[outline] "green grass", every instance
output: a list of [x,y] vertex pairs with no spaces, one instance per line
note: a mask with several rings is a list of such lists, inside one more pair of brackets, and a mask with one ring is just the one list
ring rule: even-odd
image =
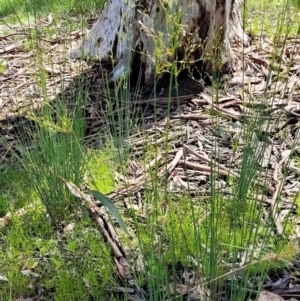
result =
[[[177,198],[168,193],[168,182],[157,176],[158,169],[154,168],[150,172],[150,180],[144,196],[146,211],[142,214],[139,209],[131,212],[138,238],[131,243],[131,249],[138,248],[143,255],[143,265],[148,273],[144,279],[150,291],[151,300],[162,300],[172,298],[171,292],[162,292],[161,287],[166,287],[170,284],[176,286],[174,275],[178,272],[177,268],[180,263],[188,269],[192,267],[194,271],[203,277],[212,295],[212,300],[222,285],[229,268],[241,272],[243,276],[240,282],[233,271],[233,279],[230,287],[232,300],[243,300],[246,296],[247,282],[257,277],[263,281],[268,270],[281,267],[294,257],[298,251],[288,239],[291,228],[286,219],[284,235],[280,238],[272,234],[273,222],[271,217],[263,223],[263,207],[261,201],[256,200],[263,190],[260,186],[254,183],[258,178],[261,184],[266,181],[259,167],[265,148],[260,149],[256,135],[262,129],[265,119],[263,111],[259,111],[243,124],[242,135],[245,143],[240,178],[232,180],[233,188],[232,197],[228,198],[216,189],[217,167],[211,169],[211,198],[200,196],[187,196],[179,192]],[[247,12],[251,18],[247,28],[254,34],[262,33],[277,37],[291,36],[299,33],[299,24],[295,22],[298,13],[296,9],[290,13],[290,8],[284,5],[284,1],[278,2],[275,11],[268,1],[260,2],[248,1],[247,6]],[[156,153],[169,151],[168,128],[173,125],[167,124],[164,134],[166,143],[158,144],[152,143],[145,138],[144,145],[144,154]],[[213,99],[218,102],[219,88],[219,82],[216,76],[213,80]],[[262,99],[274,99],[273,91],[266,91]],[[139,220],[141,216],[147,216],[147,221],[142,225]],[[274,53],[278,52],[282,44],[276,44],[273,49]],[[242,255],[244,259],[244,265],[240,269],[239,262]],[[213,122],[218,125],[219,118],[215,115]],[[171,74],[176,74],[176,70],[169,66]],[[125,238],[124,245],[130,244]],[[182,144],[186,140],[178,138]],[[160,65],[159,58],[157,62],[159,69]],[[261,150],[253,156],[257,149]],[[165,51],[162,45],[161,51]]]
[[[49,113],[47,105],[40,115],[32,115],[31,119],[36,122],[32,125],[35,130],[32,134],[36,134],[34,141],[39,145],[38,149],[28,150],[30,143],[26,137],[22,138],[20,148],[21,156],[15,155],[19,165],[7,167],[0,180],[1,187],[0,198],[0,204],[1,218],[9,211],[13,214],[8,226],[0,229],[0,274],[5,276],[8,280],[2,282],[1,287],[0,300],[12,300],[21,293],[26,297],[34,296],[36,280],[47,293],[49,299],[53,297],[57,300],[86,300],[92,297],[100,300],[107,298],[109,293],[104,290],[116,283],[110,248],[103,239],[95,225],[84,212],[75,199],[69,192],[60,177],[67,179],[78,185],[82,183],[84,174],[91,189],[99,189],[106,193],[112,190],[114,186],[112,165],[109,156],[110,148],[95,151],[87,150],[86,159],[83,159],[83,149],[78,139],[82,136],[82,123],[79,115],[72,111],[74,119],[73,123],[63,110],[58,111],[51,107],[56,113],[55,121]],[[21,215],[17,214],[19,208],[24,208],[25,212]],[[54,227],[58,232],[53,231]],[[71,226],[71,230],[66,230]]]
[[47,15],[51,13],[61,14],[62,15],[66,13],[72,14],[76,14],[95,13],[102,9],[102,8],[106,0],[61,0],[63,1],[55,0],[43,0],[39,1],[35,0],[0,0],[0,17],[5,17],[9,15],[17,14],[26,16]]
[[[100,146],[96,149],[87,148],[85,142],[85,109],[88,99],[86,83],[78,81],[72,107],[63,96],[50,103],[47,96],[47,76],[43,67],[43,53],[35,53],[37,71],[40,88],[44,96],[45,105],[39,113],[34,112],[26,117],[30,122],[19,125],[20,145],[14,158],[18,164],[6,167],[0,182],[0,218],[9,211],[13,212],[9,225],[0,229],[0,275],[7,278],[1,282],[0,300],[15,300],[16,296],[23,294],[28,298],[34,295],[37,282],[51,300],[103,300],[108,297],[110,288],[120,286],[108,245],[78,199],[66,188],[65,181],[70,181],[80,188],[96,190],[106,194],[116,188],[114,178],[116,170],[127,177],[131,161],[139,160],[141,167],[153,160],[160,151],[167,153],[173,148],[169,135],[172,124],[168,123],[163,132],[164,142],[159,144],[145,137],[141,158],[132,158],[129,137],[136,129],[133,113],[128,109],[134,96],[130,89],[129,78],[124,78],[117,83],[113,94],[110,89],[105,90],[108,107],[106,118],[107,128],[99,134]],[[274,226],[271,215],[264,221],[262,202],[255,200],[263,189],[254,182],[258,179],[262,184],[265,180],[258,166],[264,151],[264,147],[257,156],[253,155],[258,148],[256,133],[260,131],[264,123],[263,111],[245,121],[241,135],[245,144],[239,178],[229,178],[232,189],[230,196],[217,189],[218,167],[212,167],[209,175],[210,195],[193,194],[188,192],[169,193],[169,176],[158,176],[158,172],[165,168],[166,158],[148,170],[149,180],[144,191],[142,208],[136,209],[136,199],[128,199],[131,209],[125,211],[121,208],[129,233],[116,230],[129,257],[132,269],[139,285],[148,288],[150,301],[159,301],[173,298],[172,293],[164,288],[178,285],[175,275],[180,265],[196,274],[203,283],[203,288],[210,291],[212,300],[221,289],[228,271],[232,270],[231,295],[233,301],[244,299],[248,281],[257,277],[262,282],[268,270],[281,267],[293,259],[297,251],[287,237],[294,227],[287,219],[285,233],[280,238],[273,235]],[[81,16],[98,11],[103,5],[103,1],[16,1],[0,0],[0,17],[8,17],[10,21],[23,19],[32,20],[53,13],[57,22],[72,15]],[[265,33],[274,36],[299,33],[299,25],[294,21],[298,11],[285,7],[283,1],[261,1],[247,0],[245,17],[248,29],[254,34]],[[23,47],[23,51],[34,51],[41,42],[33,35]],[[163,66],[157,57],[157,69],[169,67],[172,75],[177,74],[176,62]],[[219,86],[218,77],[212,77],[214,100],[218,102]],[[176,49],[176,38],[172,36],[174,49],[165,49],[158,37],[156,42],[161,46],[157,54]],[[41,30],[43,34],[52,35],[57,29],[56,25]],[[176,139],[181,143],[185,143],[185,137],[179,135]],[[217,124],[220,118],[216,113],[211,118]],[[25,214],[17,214],[19,208],[25,208]],[[178,16],[170,16],[170,21],[178,20]],[[180,32],[180,24],[176,21],[176,31]],[[269,91],[263,98],[267,99],[273,92]],[[244,258],[244,264],[239,267],[240,258]],[[242,272],[242,278],[238,281],[238,272]],[[68,24],[68,31],[74,24]],[[217,146],[212,146],[217,153]],[[299,197],[296,202],[299,208]]]
[[[299,14],[300,4],[299,0],[293,0],[289,1],[281,0],[264,0],[260,1],[254,0],[247,0],[245,5],[246,7],[245,21],[246,25],[246,29],[254,35],[264,33],[273,36],[287,32],[291,35],[295,35],[299,34]],[[277,31],[280,30],[280,33]]]

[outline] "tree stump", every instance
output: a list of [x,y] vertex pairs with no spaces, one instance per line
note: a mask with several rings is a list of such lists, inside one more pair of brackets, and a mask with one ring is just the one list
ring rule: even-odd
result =
[[70,54],[71,58],[87,58],[98,59],[104,62],[112,61],[115,67],[109,75],[109,81],[115,81],[125,74],[132,71],[132,66],[138,66],[142,68],[134,72],[142,71],[142,80],[145,85],[151,83],[157,75],[171,67],[174,61],[179,62],[186,66],[201,61],[205,64],[219,68],[227,64],[231,64],[233,60],[233,54],[231,50],[231,42],[248,44],[248,38],[243,29],[240,8],[242,0],[128,0],[109,0],[98,20],[94,25],[81,45]]

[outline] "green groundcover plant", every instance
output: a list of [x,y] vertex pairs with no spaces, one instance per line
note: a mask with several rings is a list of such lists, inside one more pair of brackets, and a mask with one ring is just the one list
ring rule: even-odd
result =
[[[102,236],[81,200],[70,192],[65,182],[70,182],[81,189],[90,191],[109,211],[121,243],[130,260],[130,268],[138,286],[145,288],[144,300],[184,300],[183,294],[174,297],[174,292],[178,291],[178,277],[185,277],[184,271],[191,271],[197,281],[197,288],[204,300],[216,300],[218,294],[225,290],[229,300],[254,300],[260,294],[253,295],[248,283],[253,284],[253,292],[261,289],[269,270],[282,268],[294,258],[298,251],[289,238],[294,226],[287,217],[280,238],[274,235],[274,224],[271,213],[266,221],[263,217],[265,207],[259,199],[264,185],[268,184],[260,164],[266,150],[266,144],[263,148],[257,136],[266,126],[264,107],[270,99],[275,99],[275,91],[266,89],[260,100],[262,108],[244,120],[240,134],[244,142],[240,171],[238,177],[229,174],[227,180],[230,184],[231,195],[218,188],[218,164],[212,164],[209,173],[209,194],[195,194],[190,190],[176,194],[170,192],[169,187],[170,182],[167,176],[160,177],[161,169],[168,169],[155,164],[147,170],[150,179],[143,191],[144,213],[134,209],[134,203],[128,210],[118,207],[105,195],[115,188],[115,174],[127,178],[132,158],[129,140],[139,130],[143,143],[141,165],[147,165],[163,150],[166,155],[172,148],[170,134],[171,124],[167,122],[163,135],[163,143],[149,142],[144,128],[146,121],[142,115],[134,116],[131,103],[135,101],[140,87],[138,83],[134,94],[128,75],[112,86],[103,85],[107,108],[105,123],[108,125],[95,137],[99,142],[96,148],[91,146],[92,137],[87,135],[86,109],[89,101],[89,84],[80,80],[73,86],[76,91],[71,103],[64,93],[49,101],[47,91],[47,75],[42,67],[41,55],[34,56],[37,67],[40,87],[44,97],[44,104],[41,109],[27,114],[26,120],[15,127],[19,142],[10,164],[4,166],[0,184],[0,213],[3,218],[10,210],[11,214],[8,225],[0,228],[0,300],[14,300],[18,297],[33,296],[39,288],[49,300],[94,300],[117,299],[112,289],[120,286],[108,243]],[[267,34],[274,37],[273,58],[278,61],[277,53],[281,53],[289,35],[299,34],[299,26],[292,23],[291,14],[297,15],[297,1],[292,5],[284,1],[259,1],[250,0],[245,3],[244,19],[246,28],[254,34]],[[0,0],[0,15],[6,23],[38,18],[54,12],[57,23],[71,14],[83,20],[103,7],[103,1],[20,1]],[[218,104],[222,84],[216,71],[210,77],[213,101]],[[169,91],[178,89],[177,76],[180,70],[175,60],[168,68],[170,75]],[[211,112],[213,124],[218,124],[221,117],[215,112]],[[26,51],[30,52],[39,39],[32,39]],[[218,156],[217,144],[212,143],[212,148]],[[279,197],[271,210],[276,210]],[[125,293],[121,298],[131,300]],[[186,292],[192,291],[192,287],[187,287]],[[277,7],[271,10],[271,2]],[[161,54],[165,49],[159,45]],[[158,114],[154,105],[154,116]],[[167,110],[170,116],[170,105]]]

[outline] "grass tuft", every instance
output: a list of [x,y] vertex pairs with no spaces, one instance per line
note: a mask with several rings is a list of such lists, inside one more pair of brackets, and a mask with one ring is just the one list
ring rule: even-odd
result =
[[[130,263],[130,267],[139,286],[145,288],[148,300],[154,301],[184,299],[181,291],[183,278],[188,292],[196,285],[187,281],[188,274],[197,281],[197,290],[208,300],[214,300],[222,293],[225,300],[249,300],[249,282],[259,291],[269,271],[281,269],[290,264],[299,251],[290,238],[296,227],[289,215],[282,226],[282,233],[275,235],[278,226],[275,222],[279,212],[281,187],[273,203],[266,206],[267,200],[260,198],[271,184],[262,167],[269,140],[267,133],[272,126],[264,108],[272,105],[278,95],[270,87],[272,78],[281,76],[283,49],[291,35],[300,34],[297,21],[299,1],[247,1],[244,16],[247,29],[252,35],[272,36],[274,47],[270,53],[271,66],[263,94],[259,96],[245,89],[243,97],[260,102],[241,122],[230,121],[225,125],[236,127],[238,135],[229,139],[232,153],[241,152],[241,164],[238,176],[233,173],[221,174],[222,152],[215,137],[226,137],[223,115],[216,109],[220,104],[221,86],[218,70],[213,70],[210,91],[214,106],[207,110],[211,115],[211,123],[206,132],[215,134],[202,142],[197,131],[197,151],[207,148],[212,159],[209,171],[199,177],[198,186],[207,184],[209,193],[195,192],[190,186],[197,172],[190,173],[187,167],[188,153],[183,151],[181,167],[188,188],[171,190],[175,175],[169,173],[169,159],[190,137],[183,122],[172,123],[171,91],[179,92],[177,77],[180,72],[175,54],[178,44],[178,34],[184,30],[180,24],[181,13],[167,5],[162,7],[167,14],[166,36],[172,40],[169,49],[164,46],[164,35],[153,35],[151,28],[146,29],[152,36],[157,47],[155,77],[166,71],[171,73],[163,126],[157,124],[162,113],[154,100],[151,118],[132,104],[138,97],[139,79],[134,93],[128,73],[113,86],[104,86],[105,126],[99,134],[99,149],[86,148],[86,109],[88,105],[90,87],[84,82],[77,82],[75,95],[71,104],[63,93],[50,102],[46,84],[52,80],[44,65],[44,49],[39,35],[58,35],[59,24],[64,24],[69,31],[79,25],[69,23],[72,19],[94,14],[103,7],[103,1],[40,1],[0,0],[0,16],[10,21],[35,20],[53,13],[55,27],[31,30],[30,35],[21,47],[23,51],[34,55],[37,81],[44,102],[41,110],[29,112],[15,128],[19,141],[13,157],[14,164],[5,165],[3,175],[0,180],[0,219],[12,211],[8,224],[0,228],[0,262],[1,300],[14,300],[22,293],[31,298],[39,288],[49,300],[103,300],[109,298],[111,287],[120,287],[111,256],[110,250],[78,198],[71,194],[65,183],[70,182],[81,188],[85,186],[110,209],[115,221],[123,221],[113,202],[104,195],[118,188],[114,179],[116,170],[125,192],[132,176],[136,181],[142,173],[146,179],[136,195],[121,195],[126,208],[121,210],[129,233],[116,229]],[[141,137],[139,151],[132,142],[136,136]],[[0,60],[0,76],[6,72],[6,64]],[[154,124],[152,132],[145,129],[150,118]],[[155,79],[153,99],[158,99]],[[299,195],[291,206],[299,207]],[[164,55],[173,59],[164,65]],[[286,84],[283,94],[291,93]],[[61,77],[62,85],[70,79]],[[131,299],[125,293],[124,300]],[[174,139],[172,132],[178,133]],[[288,177],[284,173],[282,181]],[[124,229],[125,224],[118,222]],[[283,137],[289,133],[280,133]],[[156,160],[161,154],[162,160]]]

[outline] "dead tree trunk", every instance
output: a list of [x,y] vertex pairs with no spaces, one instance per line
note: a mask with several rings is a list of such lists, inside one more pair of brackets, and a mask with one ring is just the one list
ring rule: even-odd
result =
[[233,56],[231,49],[231,42],[248,44],[248,39],[242,27],[240,8],[242,0],[109,0],[106,5],[101,15],[88,34],[82,45],[70,54],[72,58],[89,57],[106,61],[112,61],[116,64],[110,75],[110,80],[117,80],[133,66],[137,66],[137,61],[142,67],[144,84],[153,81],[154,76],[167,69],[174,60],[187,64],[194,64],[199,61],[212,63],[219,67],[232,62]]

